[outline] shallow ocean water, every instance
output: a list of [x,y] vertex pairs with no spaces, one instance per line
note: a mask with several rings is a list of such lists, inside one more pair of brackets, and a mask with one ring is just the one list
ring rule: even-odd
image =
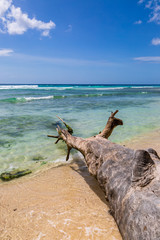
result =
[[150,85],[143,86],[133,85],[126,86],[122,85],[57,85],[0,85],[0,163],[0,172],[16,168],[31,167],[37,161],[45,162],[64,161],[66,154],[65,143],[54,144],[55,139],[47,138],[47,134],[56,135],[56,127],[59,122],[57,115],[64,119],[74,130],[75,136],[88,137],[94,135],[103,129],[109,116],[112,111],[119,110],[117,116],[124,121],[124,125],[116,128],[110,138],[113,142],[121,143],[139,135],[152,131],[159,128],[160,116],[160,86]]

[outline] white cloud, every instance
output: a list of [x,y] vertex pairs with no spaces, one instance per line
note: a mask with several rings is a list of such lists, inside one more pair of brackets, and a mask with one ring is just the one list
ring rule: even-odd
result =
[[148,56],[146,57],[138,57],[133,59],[137,61],[148,62],[153,62],[160,63],[160,56]]
[[10,56],[14,51],[11,49],[0,49],[0,57],[5,56]]
[[154,46],[159,45],[160,45],[160,38],[153,38],[152,41],[152,45],[156,45]]
[[142,4],[145,0],[139,0],[138,3],[138,4]]
[[147,2],[145,6],[147,8],[151,8],[152,2],[152,0],[151,0]]
[[160,1],[158,0],[140,0],[138,3],[140,4],[145,3],[145,8],[147,8],[151,10],[150,15],[149,13],[149,18],[148,22],[154,22],[158,24],[160,24]]
[[66,32],[71,32],[72,30],[72,25],[70,23],[65,31]]
[[140,20],[137,21],[133,23],[139,25],[142,24],[142,21]]
[[[149,18],[148,22],[150,23],[153,22],[159,25],[160,23],[160,0],[139,0],[138,4],[139,3],[140,4],[144,3],[145,4],[145,8],[149,9],[150,11]],[[154,46],[160,45],[160,38],[153,38],[151,43],[153,44],[151,45],[156,45]]]
[[46,36],[45,37],[49,36],[49,30],[46,30],[42,32],[42,36]]
[[39,30],[42,32],[42,36],[49,36],[50,30],[56,27],[55,23],[52,21],[50,21],[46,23],[40,20],[38,20],[35,18],[29,18],[27,13],[23,13],[21,9],[22,8],[16,7],[12,4],[12,0],[0,0],[0,8],[2,4],[2,10],[0,10],[1,27],[0,32],[6,33],[6,32],[12,35],[17,34],[22,35],[20,34],[24,34],[28,29],[34,29]]
[[3,17],[4,13],[8,10],[11,5],[12,0],[0,0],[0,17]]

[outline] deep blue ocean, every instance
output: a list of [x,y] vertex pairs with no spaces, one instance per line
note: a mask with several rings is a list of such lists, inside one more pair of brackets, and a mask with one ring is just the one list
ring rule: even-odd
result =
[[124,125],[116,128],[113,133],[110,139],[115,142],[122,143],[139,135],[158,129],[160,126],[160,85],[0,85],[0,172],[17,168],[31,167],[46,162],[65,161],[66,148],[64,143],[54,144],[55,139],[47,138],[47,134],[56,134],[56,126],[59,122],[57,115],[64,119],[74,130],[75,136],[88,137],[94,135],[103,129],[109,116],[112,111],[119,110],[117,116],[124,121]]

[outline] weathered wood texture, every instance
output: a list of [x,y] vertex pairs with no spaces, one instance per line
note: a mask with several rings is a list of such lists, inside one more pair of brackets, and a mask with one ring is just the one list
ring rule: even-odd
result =
[[90,173],[96,177],[101,187],[105,193],[108,202],[113,216],[118,226],[124,240],[160,240],[160,160],[155,150],[151,149],[146,150],[139,150],[135,151],[120,145],[111,142],[107,139],[115,126],[124,124],[120,119],[115,118],[116,111],[109,119],[105,128],[102,132],[95,136],[85,139],[73,136],[66,130],[58,129],[60,138],[65,141],[69,149],[74,148],[81,152],[84,157]]

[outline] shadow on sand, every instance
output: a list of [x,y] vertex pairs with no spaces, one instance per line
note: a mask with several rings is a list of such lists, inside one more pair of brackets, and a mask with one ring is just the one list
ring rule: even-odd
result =
[[96,179],[90,174],[86,165],[84,161],[85,160],[83,160],[79,158],[74,158],[70,166],[71,169],[81,175],[94,193],[99,197],[101,201],[108,205],[107,201],[106,201],[104,192],[103,192],[98,183]]

